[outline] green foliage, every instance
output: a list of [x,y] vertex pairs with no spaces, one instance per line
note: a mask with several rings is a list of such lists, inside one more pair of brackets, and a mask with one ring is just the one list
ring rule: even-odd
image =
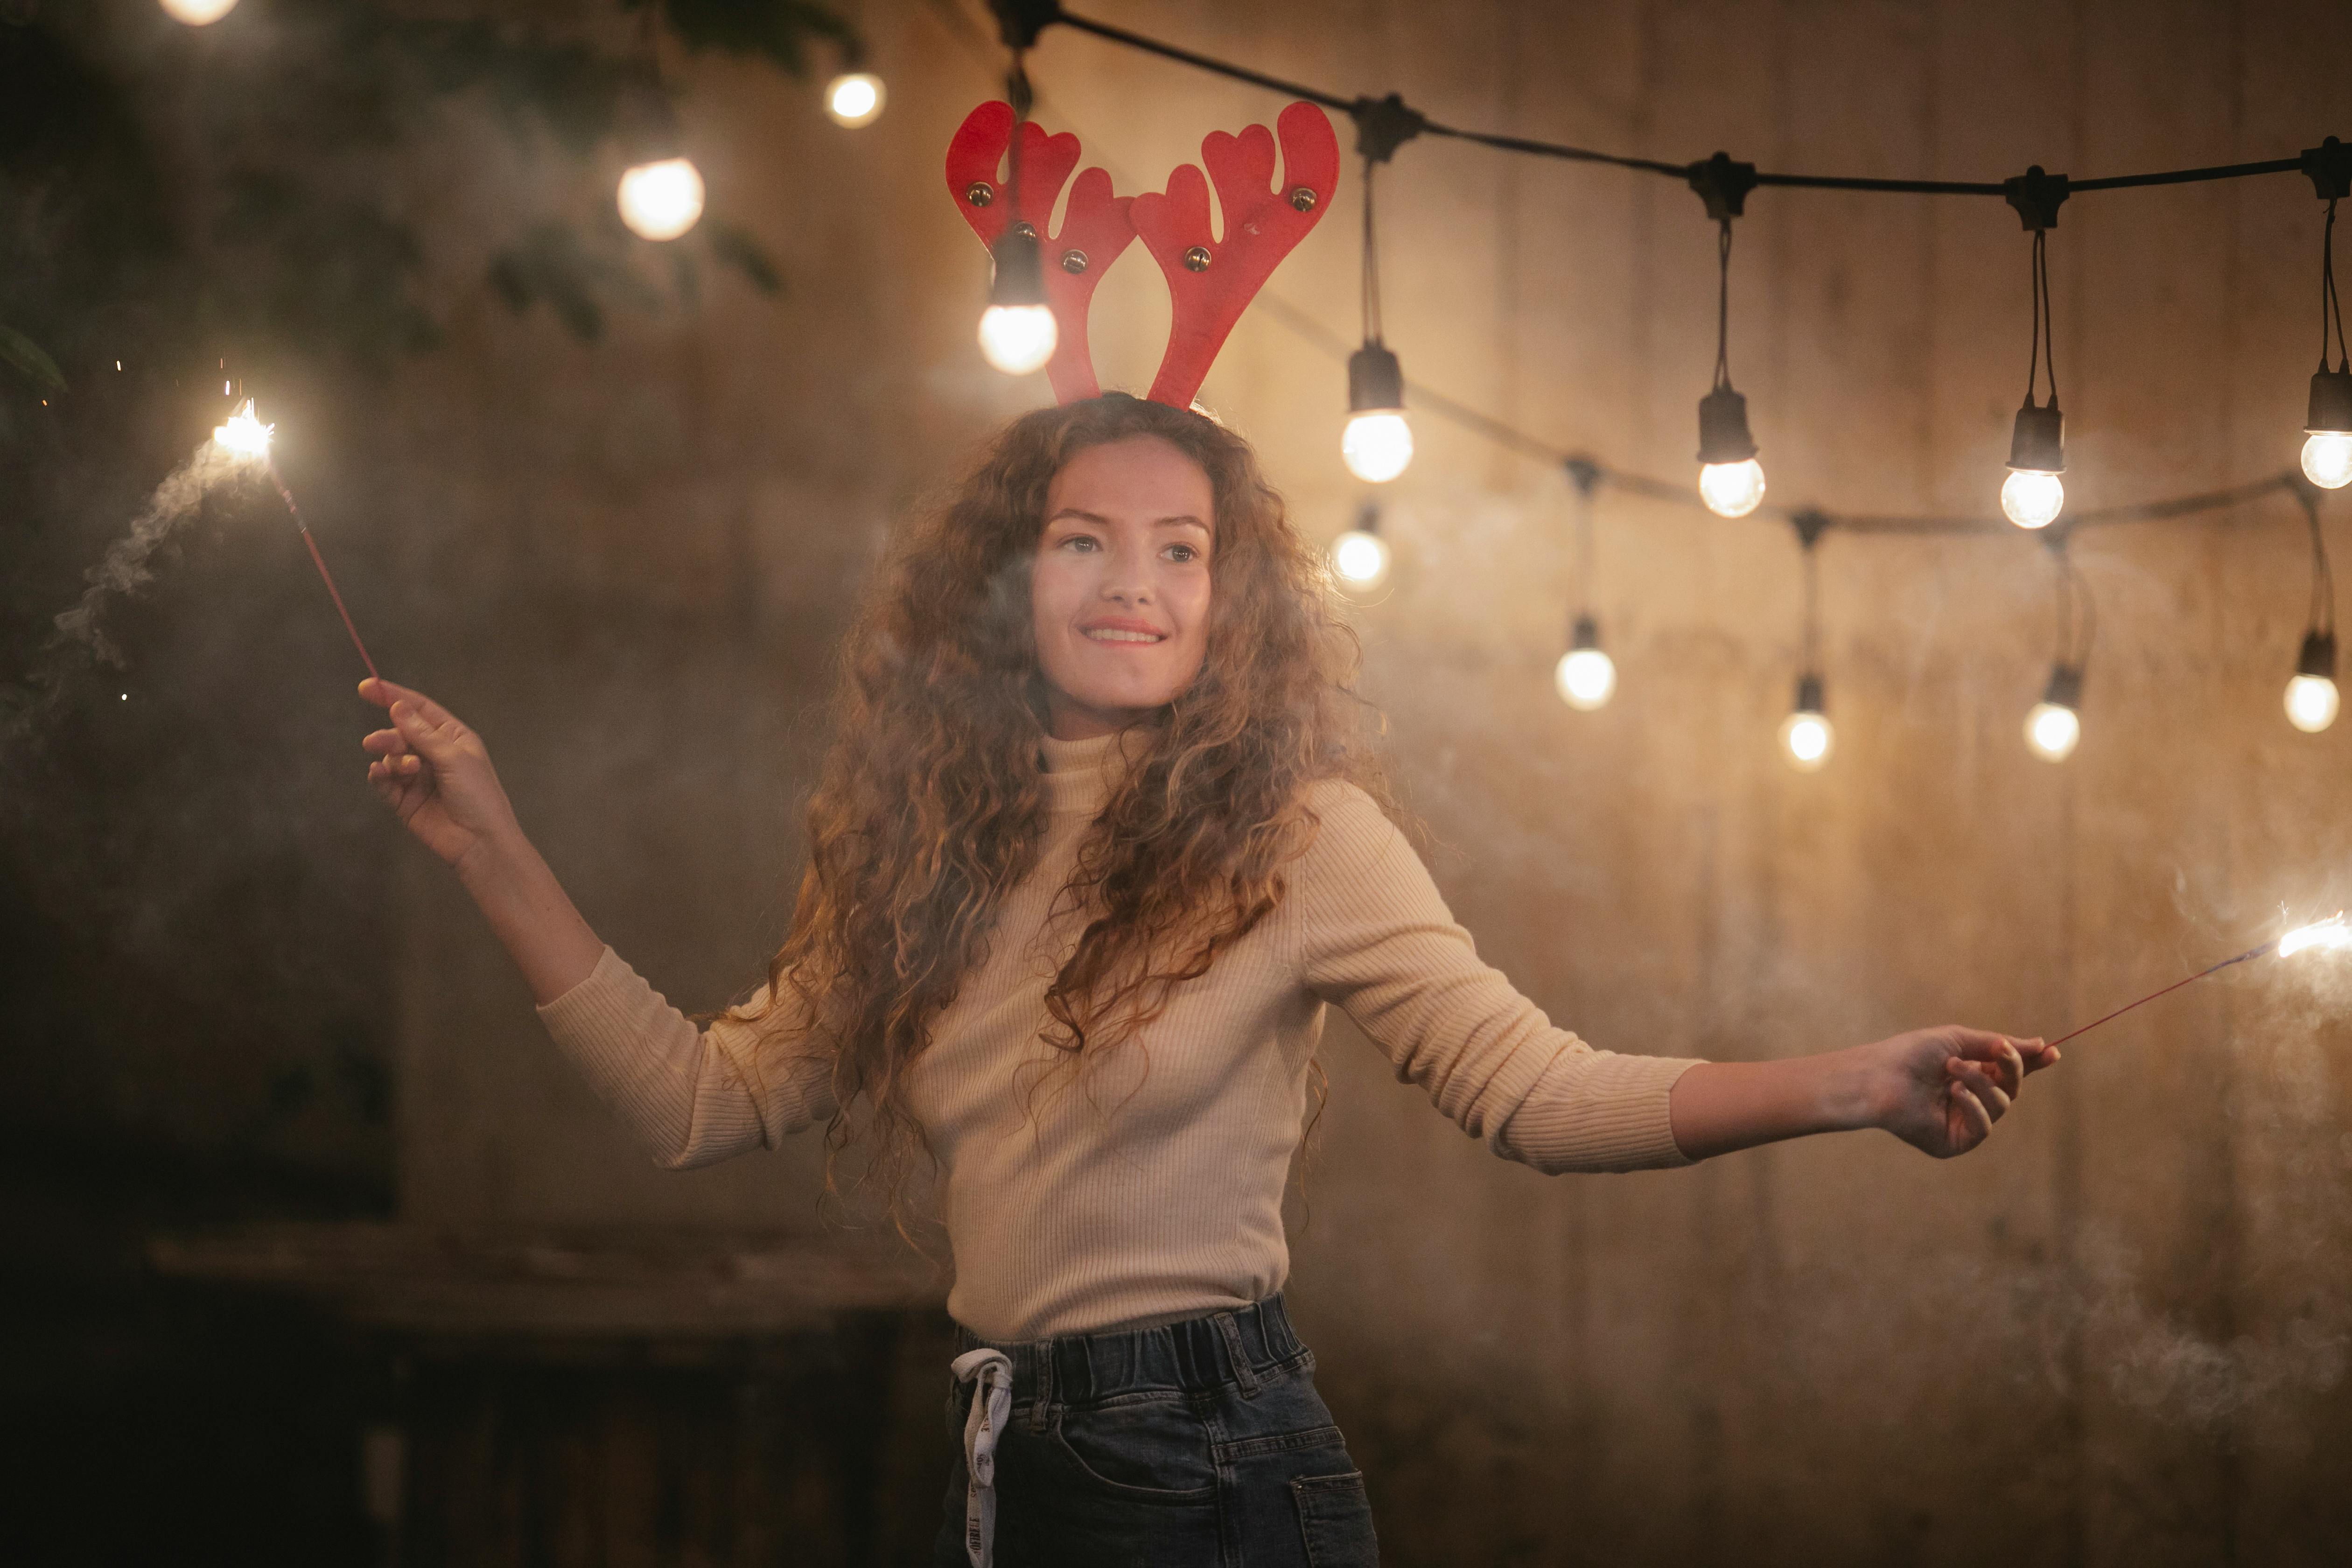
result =
[[[776,265],[747,229],[709,214],[699,234],[658,248],[628,236],[612,214],[608,180],[614,147],[667,112],[628,0],[604,16],[428,17],[384,0],[244,0],[226,19],[202,30],[182,27],[151,5],[26,7],[0,15],[0,358],[45,395],[129,353],[146,363],[194,366],[227,353],[247,365],[290,356],[375,370],[439,342],[426,251],[401,191],[408,150],[492,127],[500,143],[472,162],[522,182],[511,198],[489,207],[489,289],[517,311],[546,307],[574,335],[596,339],[614,310],[694,307],[702,259],[719,262],[771,296],[782,285]],[[851,29],[828,9],[797,0],[671,0],[656,13],[677,47],[741,54],[798,74],[817,45],[855,49]],[[0,397],[0,440],[10,422]]]
[[46,393],[62,393],[67,384],[55,363],[46,352],[29,339],[4,323],[0,323],[0,360],[20,372],[39,390]]

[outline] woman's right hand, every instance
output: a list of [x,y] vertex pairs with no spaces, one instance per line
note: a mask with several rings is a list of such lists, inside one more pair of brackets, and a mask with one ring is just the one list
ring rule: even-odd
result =
[[362,698],[388,709],[391,727],[372,732],[361,743],[373,757],[367,778],[404,826],[441,859],[460,870],[520,834],[513,811],[480,737],[423,693],[373,677],[359,683]]

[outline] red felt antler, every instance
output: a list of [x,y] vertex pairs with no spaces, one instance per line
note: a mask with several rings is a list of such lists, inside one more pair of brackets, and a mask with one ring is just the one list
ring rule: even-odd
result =
[[1133,198],[1114,196],[1109,174],[1099,167],[1086,168],[1072,185],[1062,227],[1049,241],[1042,237],[1054,207],[1081,155],[1080,139],[1069,133],[1049,136],[1034,121],[1023,121],[1017,211],[1000,183],[999,170],[1011,142],[1013,111],[1004,101],[990,101],[974,108],[951,141],[944,168],[950,191],[975,234],[992,248],[1008,223],[1019,218],[1041,237],[1047,299],[1055,319],[1059,341],[1046,370],[1060,403],[1095,396],[1099,391],[1088,348],[1087,321],[1092,293],[1104,271],[1137,236],[1129,214]]
[[1178,407],[1189,406],[1235,321],[1276,266],[1318,222],[1333,197],[1339,163],[1337,140],[1326,112],[1308,102],[1293,102],[1277,118],[1284,166],[1284,185],[1273,188],[1276,137],[1261,125],[1250,125],[1237,136],[1212,132],[1201,149],[1223,210],[1224,239],[1212,241],[1207,186],[1199,167],[1186,163],[1172,172],[1166,192],[1133,197],[1131,224],[1166,274],[1173,306],[1169,344],[1149,397]]

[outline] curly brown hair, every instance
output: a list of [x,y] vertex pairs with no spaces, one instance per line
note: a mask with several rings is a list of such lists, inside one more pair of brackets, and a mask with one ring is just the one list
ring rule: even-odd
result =
[[[811,1024],[806,1047],[830,1055],[836,1105],[866,1100],[876,1142],[867,1174],[897,1201],[915,1155],[929,1149],[906,1098],[908,1071],[965,976],[984,961],[998,909],[1034,865],[1047,814],[1039,752],[1048,707],[1034,647],[1029,580],[1052,479],[1081,449],[1137,436],[1161,438],[1201,465],[1213,493],[1211,605],[1203,663],[1194,681],[1126,742],[1134,762],[1080,843],[1066,896],[1090,918],[1046,994],[1047,1040],[1075,1064],[1132,1036],[1160,1011],[1172,986],[1205,973],[1220,951],[1253,929],[1284,897],[1284,868],[1314,837],[1306,787],[1318,779],[1346,778],[1389,800],[1365,742],[1365,708],[1351,690],[1360,654],[1316,552],[1295,531],[1247,441],[1202,415],[1117,394],[1031,413],[1011,423],[943,505],[916,518],[895,540],[843,647],[832,746],[806,815],[810,854],[787,940],[770,965],[771,996],[796,995]],[[854,1136],[845,1108],[827,1128],[828,1150],[836,1156]]]

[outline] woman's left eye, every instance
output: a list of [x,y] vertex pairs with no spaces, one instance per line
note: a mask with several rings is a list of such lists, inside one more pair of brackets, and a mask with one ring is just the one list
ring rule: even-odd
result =
[[1169,555],[1174,561],[1181,563],[1188,563],[1199,558],[1199,552],[1194,547],[1185,544],[1176,544],[1169,547]]

